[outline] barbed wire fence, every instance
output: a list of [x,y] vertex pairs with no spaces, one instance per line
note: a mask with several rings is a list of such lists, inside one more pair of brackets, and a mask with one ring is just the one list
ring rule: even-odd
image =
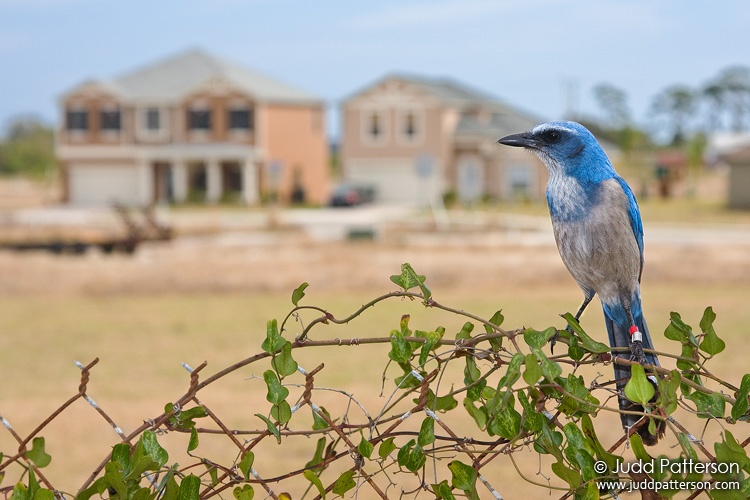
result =
[[[89,395],[89,382],[99,359],[77,365],[81,373],[79,389],[24,437],[13,428],[11,415],[0,414],[0,422],[19,446],[0,455],[0,494],[15,500],[50,500],[56,497],[184,500],[232,495],[239,500],[336,497],[371,498],[503,498],[507,494],[491,472],[491,464],[509,466],[542,495],[559,494],[559,499],[615,497],[628,487],[605,481],[681,481],[690,486],[687,499],[706,495],[719,500],[750,497],[747,420],[750,374],[738,384],[719,379],[705,365],[726,347],[713,329],[714,311],[706,308],[697,334],[674,312],[664,335],[680,345],[679,355],[659,351],[659,357],[675,359],[676,369],[646,367],[659,380],[655,388],[638,364],[612,355],[611,348],[590,338],[569,313],[567,330],[504,329],[501,311],[487,319],[437,302],[421,276],[405,263],[400,274],[390,277],[400,290],[380,295],[346,317],[337,318],[320,306],[300,305],[307,283],[292,293],[293,308],[281,322],[269,320],[261,351],[203,379],[206,362],[194,368],[183,364],[189,375],[189,389],[161,412],[128,432]],[[44,431],[78,400],[84,400],[114,431],[121,442],[104,451],[95,442],[78,444],[103,458],[76,492],[60,491],[44,473],[52,459],[45,449]],[[324,362],[313,368],[300,366],[293,356],[300,349],[358,348],[370,344],[390,345],[377,407],[370,407],[346,388],[317,386],[316,377],[327,367]],[[308,335],[325,324],[346,325],[383,300],[415,300],[467,320],[453,339],[441,326],[431,330],[412,329],[407,315],[387,337],[316,340]],[[267,398],[242,429],[229,424],[238,416],[222,414],[200,398],[215,382],[245,366],[271,362],[262,375]],[[633,367],[625,393],[644,408],[640,423],[611,444],[598,439],[595,427],[599,414],[619,412],[615,382],[600,374],[587,382],[579,372],[581,367],[616,363]],[[635,460],[645,463],[663,459],[671,463],[737,464],[731,469],[715,467],[709,474],[693,470],[619,471],[618,464]],[[673,454],[653,456],[643,446],[637,431],[654,427],[663,420]],[[168,465],[169,453],[158,441],[166,433],[188,434],[187,463]],[[207,435],[221,436],[234,458],[221,464],[200,455],[200,441]],[[263,454],[271,442],[286,458],[287,469],[280,474],[266,467]],[[639,488],[642,498],[670,498],[685,487]],[[521,452],[538,454],[537,470],[530,477],[516,461]],[[554,335],[568,351],[548,357],[542,349]],[[321,401],[323,394],[337,396],[343,403],[330,413]],[[298,437],[305,437],[306,462],[297,463],[298,445],[288,445]],[[720,438],[710,442],[703,439],[708,423],[719,424]],[[389,383],[385,372],[398,373]]]

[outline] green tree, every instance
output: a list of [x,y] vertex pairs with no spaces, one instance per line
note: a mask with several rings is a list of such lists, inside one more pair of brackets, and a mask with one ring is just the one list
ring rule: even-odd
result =
[[680,145],[685,141],[689,122],[694,116],[697,106],[697,102],[696,95],[692,89],[680,84],[675,84],[665,89],[656,95],[652,103],[651,110],[654,117],[665,117],[672,137],[671,141],[672,145]]
[[0,144],[0,175],[21,175],[38,178],[53,175],[57,168],[54,150],[54,140],[52,128],[33,118],[22,118],[12,121],[6,130],[5,138]]
[[724,69],[709,87],[711,92],[719,96],[725,109],[730,115],[731,129],[735,132],[740,132],[746,129],[748,124],[748,115],[750,115],[750,67],[740,66],[733,66]]
[[631,112],[627,102],[627,94],[621,89],[611,84],[605,82],[597,84],[593,89],[593,93],[596,100],[604,115],[606,125],[610,128],[621,128],[626,126],[631,120]]

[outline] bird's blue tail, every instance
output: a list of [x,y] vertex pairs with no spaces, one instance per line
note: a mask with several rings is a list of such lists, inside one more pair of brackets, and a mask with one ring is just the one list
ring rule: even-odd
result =
[[[624,348],[612,354],[616,356],[627,359],[631,358],[630,343],[630,325],[624,307],[620,304],[603,304],[605,323],[608,332],[610,347],[615,348]],[[623,390],[631,375],[630,367],[614,364],[616,386],[618,393],[618,402],[620,409],[640,412],[644,411],[642,406],[633,403],[624,396]],[[653,344],[641,307],[640,297],[635,296],[631,301],[631,311],[634,323],[642,334],[642,348],[653,351]],[[641,426],[638,432],[641,436],[644,444],[651,445],[656,443],[663,431],[663,422],[657,422],[657,434],[653,435],[649,433],[647,425]],[[623,428],[628,429],[638,422],[641,417],[637,415],[621,414]],[[645,352],[647,364],[660,366],[658,359],[653,353]]]

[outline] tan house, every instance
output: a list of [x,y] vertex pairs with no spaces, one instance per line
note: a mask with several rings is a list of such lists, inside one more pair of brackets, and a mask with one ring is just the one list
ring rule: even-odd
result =
[[547,179],[545,168],[535,157],[519,149],[502,147],[495,142],[502,136],[527,130],[543,120],[512,108],[492,97],[452,80],[390,74],[346,99],[342,106],[342,123],[341,161],[345,180],[374,186],[378,200],[424,203],[446,193],[454,193],[461,200],[471,202],[486,197],[501,199],[525,198],[534,199],[543,197]]
[[111,80],[93,80],[82,83],[65,94],[60,101],[62,120],[56,139],[56,152],[62,166],[65,197],[72,204],[99,205],[117,202],[132,205],[145,205],[162,202],[206,202],[235,201],[252,204],[275,195],[285,202],[294,201],[316,204],[325,203],[329,194],[328,157],[323,100],[290,86],[198,50],[183,53]]

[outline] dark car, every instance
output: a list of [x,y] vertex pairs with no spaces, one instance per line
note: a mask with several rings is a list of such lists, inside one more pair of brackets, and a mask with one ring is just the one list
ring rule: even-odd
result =
[[348,183],[344,183],[335,188],[331,196],[331,206],[345,206],[350,207],[374,201],[375,195],[375,188],[372,186]]

